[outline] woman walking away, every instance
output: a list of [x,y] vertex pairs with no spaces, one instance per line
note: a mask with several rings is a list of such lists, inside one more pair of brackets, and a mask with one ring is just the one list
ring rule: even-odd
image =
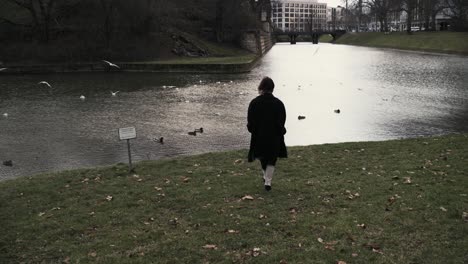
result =
[[276,163],[278,158],[287,158],[287,150],[284,141],[284,134],[286,134],[285,124],[286,118],[286,113],[284,105],[281,100],[273,96],[274,84],[273,80],[268,77],[264,77],[258,87],[259,95],[251,101],[248,110],[248,121],[247,126],[248,130],[251,134],[250,151],[249,149],[248,159],[249,163],[259,158],[262,167],[265,190],[270,191],[272,179]]

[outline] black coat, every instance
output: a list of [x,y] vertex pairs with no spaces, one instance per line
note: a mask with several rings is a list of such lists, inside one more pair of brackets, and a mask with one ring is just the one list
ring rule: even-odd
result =
[[286,118],[286,113],[284,105],[281,101],[270,93],[266,93],[257,97],[250,102],[248,110],[248,122],[247,126],[248,130],[251,134],[250,150],[248,156],[248,161],[251,162],[257,158],[261,158],[270,160],[277,157],[286,158],[287,154],[286,146],[284,140],[284,134],[286,134],[285,124]]

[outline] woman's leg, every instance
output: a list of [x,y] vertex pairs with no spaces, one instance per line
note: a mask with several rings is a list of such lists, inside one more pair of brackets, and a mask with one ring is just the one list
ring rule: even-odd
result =
[[265,162],[266,163],[265,174],[264,179],[265,177],[265,189],[268,191],[272,190],[271,189],[271,184],[274,172],[277,159],[278,158],[272,158],[274,159],[270,159]]

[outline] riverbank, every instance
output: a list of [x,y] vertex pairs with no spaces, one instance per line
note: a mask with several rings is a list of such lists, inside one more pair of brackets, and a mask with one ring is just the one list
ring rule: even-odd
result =
[[146,263],[197,263],[201,262],[220,263],[244,262],[263,263],[336,263],[340,261],[356,263],[460,263],[466,260],[468,208],[468,189],[466,165],[468,150],[468,134],[429,138],[424,138],[379,142],[365,142],[317,145],[289,148],[289,158],[279,161],[271,193],[263,190],[258,164],[245,163],[246,150],[137,163],[135,173],[128,175],[126,164],[120,164],[110,167],[39,175],[0,182],[0,223],[4,230],[0,234],[0,263],[30,262],[99,263],[131,262]]
[[419,51],[468,55],[468,32],[429,32],[419,31],[409,35],[405,32],[392,32],[388,34],[381,32],[373,32],[347,33],[336,40],[335,44],[340,44],[364,46],[373,47],[390,48]]
[[259,58],[254,54],[244,54],[236,56],[212,57],[190,58],[180,58],[165,60],[130,62],[113,62],[120,68],[112,67],[102,61],[91,63],[67,63],[45,64],[19,64],[3,65],[6,69],[0,72],[2,74],[25,74],[48,73],[88,72],[107,72],[111,71],[130,72],[158,72],[179,73],[183,72],[194,73],[242,73],[250,71],[256,64]]

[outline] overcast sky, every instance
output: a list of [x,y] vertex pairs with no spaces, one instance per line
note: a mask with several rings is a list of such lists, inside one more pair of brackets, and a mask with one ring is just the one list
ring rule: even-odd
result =
[[[318,0],[319,3],[327,3],[327,8],[328,6],[335,7],[339,5],[341,6],[345,6],[345,0]],[[348,0],[348,5],[351,1],[352,0]]]

